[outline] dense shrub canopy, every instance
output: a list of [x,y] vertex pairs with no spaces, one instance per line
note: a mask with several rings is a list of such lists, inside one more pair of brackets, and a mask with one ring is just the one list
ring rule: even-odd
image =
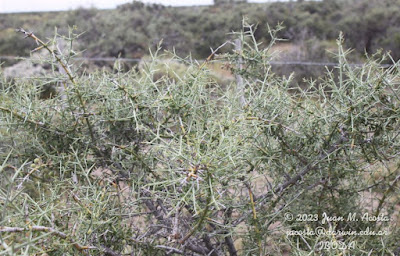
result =
[[[185,72],[155,79],[157,68],[164,58],[158,50],[151,54],[152,58],[138,71],[120,72],[118,61],[113,72],[104,71],[76,76],[73,67],[66,65],[66,57],[47,45],[52,57],[46,60],[65,71],[61,74],[54,70],[53,76],[17,81],[13,85],[3,81],[0,105],[0,202],[2,206],[0,222],[1,254],[28,254],[75,255],[87,252],[93,255],[158,255],[173,254],[196,255],[306,255],[310,253],[332,255],[390,254],[398,250],[399,167],[399,67],[397,62],[385,70],[380,64],[389,56],[373,56],[362,66],[349,65],[341,36],[338,41],[338,66],[317,81],[310,81],[307,89],[289,87],[291,77],[285,78],[274,74],[269,64],[271,47],[280,31],[272,29],[270,43],[266,48],[258,44],[252,31],[255,27],[246,25],[242,31],[233,35],[241,39],[242,49],[222,56],[238,77],[238,83],[222,87],[210,76],[209,63],[198,64],[175,56],[173,60],[187,64]],[[58,80],[64,89],[55,97],[44,100],[38,97],[40,86],[48,80]],[[294,232],[312,231],[318,228],[333,231],[362,231],[387,232],[383,235],[336,235],[332,233],[289,235]],[[349,216],[360,217],[357,221],[326,220],[326,216]],[[360,218],[365,215],[390,218],[379,222]],[[24,33],[41,43],[35,34]]]

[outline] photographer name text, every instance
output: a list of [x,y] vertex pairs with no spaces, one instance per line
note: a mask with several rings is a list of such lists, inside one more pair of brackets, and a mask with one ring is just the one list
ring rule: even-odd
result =
[[356,222],[360,221],[365,222],[386,222],[391,221],[389,217],[382,214],[377,215],[379,216],[372,215],[368,213],[365,213],[360,216],[355,213],[350,213],[346,216],[330,216],[324,212],[322,215],[321,223],[323,224],[331,222]]

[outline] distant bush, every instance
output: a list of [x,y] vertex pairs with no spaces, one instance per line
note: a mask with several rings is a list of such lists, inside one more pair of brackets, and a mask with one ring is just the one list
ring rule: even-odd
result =
[[[0,202],[2,206],[0,225],[1,254],[18,255],[25,254],[72,255],[87,253],[94,255],[160,255],[171,254],[194,255],[305,255],[310,253],[330,255],[347,254],[357,255],[388,254],[398,251],[399,163],[399,75],[398,63],[385,70],[380,65],[387,56],[370,58],[362,67],[349,66],[342,36],[338,41],[337,79],[330,70],[319,81],[310,81],[308,88],[292,90],[289,86],[291,78],[283,78],[271,72],[269,52],[276,38],[272,38],[269,46],[262,49],[253,36],[253,27],[245,26],[243,32],[232,35],[241,39],[243,49],[225,55],[235,73],[243,78],[243,84],[221,87],[213,81],[206,63],[199,65],[188,61],[186,71],[174,73],[173,79],[167,77],[153,78],[159,66],[160,51],[152,52],[150,61],[139,71],[109,73],[104,71],[76,77],[74,67],[65,65],[65,56],[53,51],[50,44],[45,44],[32,33],[21,31],[49,49],[56,65],[63,67],[64,72],[56,76],[61,81],[69,80],[56,97],[42,100],[34,82],[22,80],[11,87],[2,86],[0,106],[0,175]],[[341,235],[333,232],[360,231],[384,232],[380,235]],[[345,221],[326,219],[328,217],[353,216],[359,218]],[[313,235],[318,230],[332,231]],[[281,32],[274,30],[269,33],[274,36]],[[366,213],[372,219],[361,219]]]
[[[249,21],[255,24],[259,24],[259,28],[255,33],[256,39],[267,44],[270,39],[265,24],[276,24],[283,22],[286,29],[281,31],[278,36],[296,43],[300,43],[311,38],[321,41],[328,41],[335,40],[340,30],[347,37],[346,46],[353,48],[363,57],[365,51],[369,54],[373,54],[380,48],[392,51],[393,58],[398,59],[399,46],[395,40],[387,40],[397,34],[396,29],[400,21],[400,0],[367,1],[347,0],[323,0],[325,1],[281,2],[262,4],[228,4],[203,7],[179,7],[175,8],[158,5],[145,5],[140,2],[125,4],[114,10],[79,9],[69,12],[35,14],[1,15],[1,21],[0,54],[28,54],[27,42],[18,40],[12,32],[14,28],[22,27],[35,28],[35,32],[51,37],[55,26],[65,30],[69,26],[78,26],[79,31],[85,31],[79,40],[86,50],[85,56],[141,57],[146,54],[148,45],[155,46],[160,40],[164,39],[163,47],[171,50],[175,47],[179,56],[186,56],[192,53],[195,58],[207,58],[209,46],[216,47],[225,41],[227,32],[241,30],[240,22],[244,16],[249,17]],[[60,29],[60,33],[68,33]]]

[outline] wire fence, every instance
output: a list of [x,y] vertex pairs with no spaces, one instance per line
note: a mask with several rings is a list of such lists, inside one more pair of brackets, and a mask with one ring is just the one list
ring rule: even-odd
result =
[[[323,66],[332,67],[339,66],[339,63],[331,62],[323,62],[301,61],[270,61],[269,63],[272,65],[280,65],[297,66],[295,65],[302,66]],[[75,57],[74,60],[82,61],[97,62],[103,61],[106,62],[113,62],[117,61],[134,63],[138,63],[143,59],[139,58],[127,58],[105,57]],[[31,57],[4,56],[0,56],[0,60],[24,60]],[[350,66],[354,66],[359,67],[363,65],[363,63],[351,63]],[[381,68],[388,68],[392,66],[391,64],[381,64]],[[195,60],[198,62],[203,62],[206,60]],[[220,60],[214,60],[217,61],[222,61]]]

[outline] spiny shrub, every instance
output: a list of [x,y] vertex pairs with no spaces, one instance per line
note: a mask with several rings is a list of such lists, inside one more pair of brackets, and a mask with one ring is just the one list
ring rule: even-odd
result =
[[[387,69],[379,64],[390,56],[372,56],[363,66],[351,66],[346,59],[348,52],[342,49],[343,37],[338,40],[338,66],[316,81],[310,80],[307,89],[289,87],[290,79],[274,75],[269,64],[271,43],[265,50],[254,38],[252,26],[245,25],[243,31],[233,34],[240,38],[242,48],[218,57],[226,61],[236,74],[238,83],[223,87],[212,81],[206,62],[200,65],[190,59],[174,59],[187,65],[186,72],[169,77],[154,79],[162,54],[159,50],[154,52],[144,69],[125,72],[96,72],[77,76],[67,55],[55,50],[53,42],[44,42],[30,32],[19,30],[52,54],[49,60],[64,72],[54,74],[63,84],[57,96],[46,100],[40,99],[37,86],[26,80],[2,88],[0,107],[0,144],[2,164],[0,168],[0,237],[1,255],[76,255],[80,254],[101,255],[288,255],[363,255],[396,253],[398,243],[398,195],[399,165],[397,160],[399,149],[399,66],[397,62]],[[345,232],[361,232],[366,230],[377,233],[363,235]],[[278,31],[270,30],[272,37]]]

